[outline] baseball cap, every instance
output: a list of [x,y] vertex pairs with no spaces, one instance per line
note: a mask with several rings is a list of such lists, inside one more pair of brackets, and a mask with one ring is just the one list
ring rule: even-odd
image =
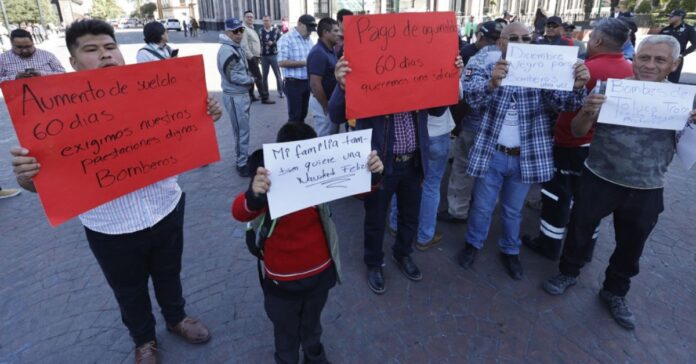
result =
[[669,15],[669,17],[678,16],[682,17],[683,19],[686,15],[686,12],[682,9],[674,9]]
[[563,23],[562,26],[565,30],[573,30],[577,27],[574,24],[570,23]]
[[233,31],[243,27],[244,25],[242,21],[236,18],[230,18],[226,20],[225,21],[225,30],[228,31]]
[[301,16],[300,17],[298,21],[301,23],[306,25],[309,31],[313,31],[316,30],[317,26],[316,20],[313,16],[306,14],[305,14]]
[[554,23],[555,24],[560,25],[563,23],[561,18],[557,16],[552,16],[547,19],[545,23],[546,24]]
[[494,40],[498,40],[502,31],[503,25],[495,21],[490,21],[482,23],[479,31],[483,34],[483,36],[489,39]]

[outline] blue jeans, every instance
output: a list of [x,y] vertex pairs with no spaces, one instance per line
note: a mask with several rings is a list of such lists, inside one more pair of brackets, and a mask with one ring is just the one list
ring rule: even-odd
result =
[[[421,200],[419,216],[419,221],[416,239],[417,243],[424,244],[428,242],[433,238],[436,228],[436,220],[440,199],[440,187],[447,163],[450,143],[448,133],[442,135],[429,138],[430,143],[429,154],[428,167],[426,171],[422,188]],[[396,197],[395,195],[391,202],[390,226],[393,230],[397,231],[397,217],[398,213]]]
[[476,179],[473,191],[473,204],[469,216],[466,242],[481,250],[487,238],[493,212],[496,205],[496,199],[499,197],[501,207],[502,233],[498,243],[500,251],[506,254],[515,255],[519,254],[521,242],[519,236],[522,217],[522,210],[526,196],[532,184],[522,183],[519,156],[510,156],[498,151],[494,151],[485,175]]

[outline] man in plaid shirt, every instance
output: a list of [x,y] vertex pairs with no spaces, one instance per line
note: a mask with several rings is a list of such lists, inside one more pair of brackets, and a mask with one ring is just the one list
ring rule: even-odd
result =
[[11,50],[5,52],[0,55],[0,82],[22,78],[33,77],[51,74],[64,73],[64,69],[56,57],[50,52],[35,48],[32,38],[30,33],[22,29],[16,29],[11,32],[10,37],[12,46]]
[[[554,171],[552,151],[553,142],[552,129],[555,111],[573,111],[580,108],[586,93],[584,86],[589,79],[589,72],[583,64],[579,63],[574,66],[575,83],[572,91],[556,91],[500,85],[507,74],[508,62],[503,59],[484,68],[475,68],[468,82],[463,83],[464,95],[469,105],[483,115],[483,120],[471,151],[467,173],[476,177],[473,193],[473,204],[470,212],[465,247],[458,256],[459,264],[466,269],[473,264],[476,254],[486,240],[496,200],[500,199],[503,233],[499,240],[499,247],[504,265],[512,279],[520,280],[522,276],[522,267],[519,260],[521,212],[530,184],[543,182],[552,178]],[[497,45],[504,54],[509,42],[530,42],[532,38],[527,28],[519,22],[505,26]]]

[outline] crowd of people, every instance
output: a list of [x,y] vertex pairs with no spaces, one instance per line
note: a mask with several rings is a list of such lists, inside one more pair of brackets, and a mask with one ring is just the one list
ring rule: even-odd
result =
[[[372,129],[372,152],[365,161],[372,176],[372,191],[362,197],[365,211],[363,230],[367,287],[378,295],[386,292],[384,238],[387,232],[395,237],[390,256],[407,279],[420,282],[424,275],[411,255],[413,250],[427,251],[443,242],[436,221],[468,224],[456,260],[463,269],[471,268],[489,233],[495,206],[500,205],[501,230],[497,241],[502,266],[512,279],[521,280],[525,273],[519,257],[522,247],[558,262],[558,273],[542,283],[545,292],[559,296],[576,283],[584,265],[592,259],[601,219],[613,214],[616,242],[599,295],[616,323],[627,329],[635,328],[635,318],[626,300],[632,278],[637,275],[643,248],[662,211],[665,172],[673,157],[680,132],[596,123],[599,111],[606,99],[598,82],[613,78],[662,83],[680,67],[683,56],[693,50],[670,35],[650,35],[637,45],[631,62],[623,51],[632,34],[631,25],[618,17],[598,20],[573,70],[573,90],[561,91],[502,85],[511,65],[504,57],[510,43],[569,45],[578,44],[566,34],[574,29],[554,15],[531,28],[507,14],[501,19],[464,27],[462,48],[452,64],[461,71],[459,104],[351,120],[346,119],[345,85],[352,69],[343,55],[343,18],[353,13],[341,9],[336,19],[301,15],[293,27],[275,28],[267,15],[259,32],[254,29],[255,14],[247,10],[243,19],[227,18],[217,54],[217,67],[222,79],[222,103],[232,124],[235,140],[235,165],[240,176],[251,177],[248,189],[237,194],[231,209],[234,219],[250,223],[246,241],[263,261],[260,276],[265,310],[274,327],[276,363],[299,363],[301,350],[306,363],[328,363],[321,339],[321,314],[332,286],[341,281],[338,238],[329,203],[311,207],[271,220],[266,193],[272,188],[270,172],[264,168],[262,149],[249,154],[250,108],[257,87],[262,104],[271,104],[267,78],[271,67],[278,81],[278,95],[287,102],[287,120],[277,132],[276,142],[297,141],[341,132],[342,126],[352,130]],[[212,338],[207,326],[186,313],[180,277],[183,246],[185,194],[173,176],[118,198],[80,215],[88,243],[119,305],[122,319],[135,344],[135,363],[157,363],[159,357],[148,284],[150,277],[168,330],[197,345]],[[125,64],[112,27],[101,20],[80,20],[66,28],[66,42],[74,70],[81,71]],[[0,55],[1,81],[65,72],[53,54],[34,48],[32,36],[20,28],[11,33],[13,49]],[[143,28],[145,44],[137,53],[137,63],[165,60],[178,55],[168,44],[168,33],[162,24],[154,21]],[[40,161],[25,147],[11,149],[13,170],[22,189],[37,192],[32,179],[40,172]],[[541,184],[542,210],[538,237],[520,236],[524,202],[532,184]],[[439,213],[440,189],[450,155],[453,163],[447,185],[447,210]],[[222,106],[211,96],[206,103],[213,120],[222,118]],[[0,190],[0,198],[18,195],[19,189]],[[313,44],[309,36],[316,30],[319,42]],[[696,123],[696,110],[684,123]],[[304,122],[311,110],[313,128]]]

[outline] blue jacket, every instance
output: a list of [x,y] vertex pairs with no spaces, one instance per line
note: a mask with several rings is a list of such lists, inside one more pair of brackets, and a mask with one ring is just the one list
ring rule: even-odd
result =
[[[384,174],[391,174],[393,166],[393,147],[395,136],[393,125],[393,115],[389,114],[356,120],[356,130],[372,129],[372,149],[377,151],[384,165]],[[445,113],[446,107],[439,107],[426,110],[413,111],[415,115],[416,130],[423,174],[427,168],[427,163],[429,155],[429,138],[427,126],[428,114],[435,116],[440,116]],[[339,124],[347,121],[345,114],[345,91],[338,85],[334,90],[329,101],[329,113],[331,121]]]

